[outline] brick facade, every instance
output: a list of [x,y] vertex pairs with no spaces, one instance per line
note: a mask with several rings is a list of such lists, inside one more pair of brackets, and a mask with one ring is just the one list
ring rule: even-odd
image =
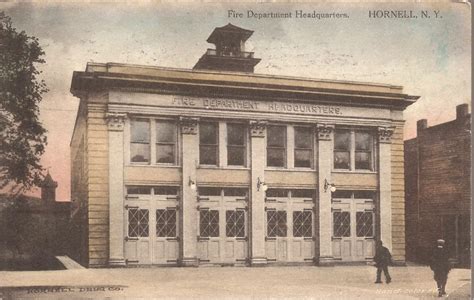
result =
[[405,141],[405,177],[406,211],[407,227],[406,231],[407,239],[407,259],[422,262],[428,262],[431,247],[436,239],[442,238],[447,241],[447,246],[451,252],[451,256],[462,263],[468,258],[470,237],[470,149],[471,145],[470,127],[471,117],[468,111],[468,105],[464,104],[457,107],[457,115],[456,120],[431,127],[427,127],[427,121],[423,119],[417,122],[417,138]]

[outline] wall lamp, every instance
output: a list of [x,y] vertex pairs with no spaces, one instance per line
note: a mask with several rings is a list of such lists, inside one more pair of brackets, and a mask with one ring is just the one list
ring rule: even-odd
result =
[[189,182],[188,183],[191,189],[192,190],[196,190],[197,187],[195,181],[192,180],[190,176],[189,178]]
[[258,176],[257,183],[257,191],[261,190],[260,189],[260,186],[264,192],[267,191],[268,187],[265,183],[266,182],[261,181],[259,177]]
[[324,192],[327,192],[327,190],[329,187],[331,192],[335,192],[336,191],[336,187],[333,183],[329,183],[325,178],[324,187]]

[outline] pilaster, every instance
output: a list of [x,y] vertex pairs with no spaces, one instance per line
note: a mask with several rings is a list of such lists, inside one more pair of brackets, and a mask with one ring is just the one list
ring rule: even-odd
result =
[[264,182],[265,156],[265,135],[267,122],[263,121],[250,121],[249,125],[250,129],[251,149],[251,180],[250,184],[251,188],[251,194],[249,215],[250,221],[250,228],[249,232],[250,236],[250,262],[251,266],[259,266],[267,264],[265,249],[265,192],[261,186],[257,186],[257,181]]
[[109,266],[125,266],[124,247],[124,177],[123,173],[124,167],[124,140],[123,133],[126,114],[122,113],[107,113],[106,117],[108,128],[109,173],[109,258],[108,262]]
[[197,245],[198,228],[197,217],[197,196],[196,169],[198,162],[199,141],[197,136],[199,118],[180,117],[180,122],[182,149],[186,149],[182,155],[182,195],[180,198],[180,242],[179,264],[182,266],[198,266]]
[[380,223],[380,238],[385,246],[392,252],[392,221],[391,198],[391,138],[395,128],[389,127],[379,127],[378,130],[379,158],[379,189],[380,193],[379,198],[379,205]]
[[333,264],[332,243],[332,213],[331,192],[329,189],[325,191],[324,189],[325,181],[332,182],[331,173],[332,175],[333,155],[333,147],[334,125],[324,124],[317,124],[316,129],[318,140],[318,175],[319,209],[319,265],[325,266]]

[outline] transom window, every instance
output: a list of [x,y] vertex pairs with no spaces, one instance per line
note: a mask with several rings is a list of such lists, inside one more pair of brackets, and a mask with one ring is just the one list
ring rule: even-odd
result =
[[313,164],[313,133],[310,127],[294,127],[294,167],[312,168]]
[[150,125],[148,120],[131,120],[131,143],[130,147],[131,157],[131,162],[150,162]]
[[218,165],[218,128],[217,123],[200,123],[199,128],[199,135],[200,145],[199,145],[200,163],[202,165]]
[[172,122],[164,121],[160,121],[156,120],[156,163],[176,164],[176,158],[177,132],[177,128],[176,123]]
[[230,166],[246,166],[246,141],[247,137],[246,134],[247,130],[245,125],[241,124],[237,124],[227,123],[227,164]]
[[333,193],[332,194],[332,198],[335,199],[335,198],[342,199],[348,199],[352,198],[357,199],[374,200],[375,198],[375,191],[368,191],[360,190],[356,191],[346,190],[338,190]]
[[334,138],[334,169],[353,170],[374,170],[374,149],[373,134],[368,131],[346,130],[339,129],[335,131]]
[[267,126],[267,166],[272,167],[286,167],[286,130],[287,130],[286,126],[275,126]]
[[315,191],[316,190],[308,189],[268,189],[266,192],[266,197],[269,198],[301,198],[314,199]]

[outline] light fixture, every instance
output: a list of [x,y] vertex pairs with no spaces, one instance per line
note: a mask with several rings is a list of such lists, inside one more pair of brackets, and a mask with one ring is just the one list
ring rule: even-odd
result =
[[189,177],[189,181],[188,183],[191,189],[192,190],[196,190],[196,183],[190,178],[192,177]]
[[260,189],[261,186],[262,188],[262,189],[264,192],[267,191],[268,187],[265,183],[266,182],[261,181],[259,177],[258,176],[257,183],[257,191],[261,190]]
[[325,178],[324,187],[324,192],[327,192],[327,190],[329,187],[331,192],[335,192],[336,191],[336,187],[333,183],[329,183]]

